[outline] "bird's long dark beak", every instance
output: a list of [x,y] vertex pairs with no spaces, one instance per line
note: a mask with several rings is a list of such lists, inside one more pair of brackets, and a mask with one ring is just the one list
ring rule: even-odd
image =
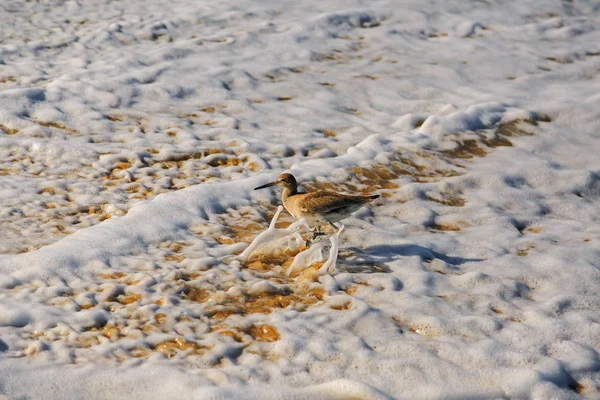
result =
[[273,186],[274,186],[278,183],[275,181],[270,183],[254,188],[256,189],[253,190],[257,190],[267,188]]

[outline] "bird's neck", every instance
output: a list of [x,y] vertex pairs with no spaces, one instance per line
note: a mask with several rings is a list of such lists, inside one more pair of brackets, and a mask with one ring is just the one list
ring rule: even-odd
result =
[[297,194],[297,187],[293,187],[285,186],[283,190],[282,197],[283,201],[284,201],[291,196],[293,196]]

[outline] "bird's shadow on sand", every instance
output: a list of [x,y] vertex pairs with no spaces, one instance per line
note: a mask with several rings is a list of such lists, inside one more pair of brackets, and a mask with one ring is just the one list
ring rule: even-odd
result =
[[365,273],[390,272],[390,268],[384,264],[388,261],[402,257],[419,256],[423,261],[430,262],[437,258],[452,266],[457,266],[469,262],[479,262],[485,260],[478,258],[468,258],[453,256],[449,256],[418,245],[410,244],[402,244],[400,245],[375,245],[362,249],[355,247],[348,247],[340,250],[338,264],[340,269],[350,273]]
[[485,260],[480,258],[468,258],[453,256],[449,256],[418,245],[410,244],[402,244],[400,245],[379,245],[371,246],[365,249],[364,252],[373,256],[376,257],[392,258],[400,256],[419,256],[424,261],[431,261],[434,259],[439,259],[449,264],[457,266],[469,262],[479,262]]

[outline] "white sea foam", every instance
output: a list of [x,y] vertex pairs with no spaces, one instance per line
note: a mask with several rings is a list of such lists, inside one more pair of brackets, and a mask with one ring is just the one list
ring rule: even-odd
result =
[[284,208],[280,205],[270,223],[269,227],[264,231],[257,235],[250,245],[244,251],[240,256],[244,260],[264,254],[284,252],[293,252],[303,245],[304,241],[302,237],[297,231],[299,227],[303,227],[307,222],[303,219],[295,222],[285,229],[279,229],[275,227],[277,221]]
[[[562,2],[386,2],[227,2],[103,1],[50,4],[17,0],[4,4],[0,17],[0,301],[0,398],[292,398],[600,398],[599,314],[600,132],[600,13],[594,1]],[[303,221],[293,221],[277,206],[280,192],[252,190],[286,170],[308,188],[380,193],[382,197],[343,222],[345,227],[304,249]],[[281,252],[291,255],[270,262],[267,256]]]

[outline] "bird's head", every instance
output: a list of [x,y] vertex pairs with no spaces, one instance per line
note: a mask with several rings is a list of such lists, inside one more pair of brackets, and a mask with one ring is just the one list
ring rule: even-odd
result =
[[273,186],[282,186],[287,188],[294,189],[297,187],[297,182],[295,178],[292,174],[287,173],[283,173],[274,181],[261,186],[255,188],[254,190],[262,189]]

